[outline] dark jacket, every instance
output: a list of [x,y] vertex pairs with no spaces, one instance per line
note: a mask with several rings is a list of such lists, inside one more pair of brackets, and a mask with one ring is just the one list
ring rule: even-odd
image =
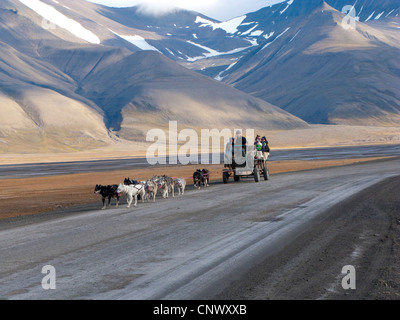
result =
[[264,137],[262,138],[266,140],[261,142],[262,143],[262,147],[261,151],[264,152],[270,152],[270,148],[268,142],[268,140]]

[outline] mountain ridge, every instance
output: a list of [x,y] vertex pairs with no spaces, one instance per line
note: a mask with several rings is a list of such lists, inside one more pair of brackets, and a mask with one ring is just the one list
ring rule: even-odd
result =
[[[273,130],[307,128],[309,124],[341,124],[397,127],[400,123],[400,75],[398,38],[400,30],[399,4],[392,0],[386,0],[379,3],[368,0],[355,1],[355,29],[344,29],[342,22],[346,17],[342,10],[346,4],[341,0],[311,1],[289,0],[222,22],[193,11],[182,10],[156,18],[143,14],[137,7],[121,9],[111,8],[80,0],[34,0],[5,0],[0,3],[0,103],[11,117],[0,120],[0,150],[11,151],[19,142],[18,150],[79,150],[109,145],[118,140],[143,141],[147,130],[157,127],[166,128],[169,120],[178,120],[183,125],[198,129],[205,126],[220,127],[249,126]],[[56,10],[57,21],[47,14]],[[60,107],[59,116],[53,111]]]
[[[147,129],[167,127],[169,120],[178,120],[197,129],[211,125],[218,129],[228,125],[256,126],[260,128],[266,125],[276,129],[307,127],[305,122],[274,106],[229,86],[185,68],[155,51],[131,50],[125,46],[111,46],[83,41],[59,27],[48,29],[43,27],[43,22],[37,14],[17,0],[8,0],[0,5],[0,25],[6,32],[0,32],[0,100],[10,116],[0,119],[0,149],[7,152],[59,150],[64,151],[81,150],[111,145],[120,139],[128,141],[145,141]],[[195,123],[190,119],[194,109],[198,109]],[[82,6],[82,2],[72,1],[71,6],[76,3]],[[109,37],[109,33],[98,38]],[[236,112],[242,116],[233,116]],[[208,93],[213,92],[214,98]]]
[[[224,77],[224,81],[246,92],[273,103],[310,123],[337,124],[400,125],[400,97],[398,88],[399,80],[399,65],[396,59],[400,53],[398,44],[374,26],[358,22],[356,30],[346,30],[341,26],[343,15],[325,3],[318,8],[301,24],[291,25],[283,32],[262,46],[257,47],[241,61],[237,62]],[[284,86],[289,94],[284,94],[281,90]],[[396,28],[391,28],[394,34],[399,34]],[[368,74],[367,65],[374,74]]]

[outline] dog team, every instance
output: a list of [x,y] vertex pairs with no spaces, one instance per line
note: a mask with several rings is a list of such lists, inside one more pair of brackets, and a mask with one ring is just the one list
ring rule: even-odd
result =
[[[127,207],[130,208],[132,203],[136,208],[138,200],[144,201],[145,199],[155,201],[157,193],[160,191],[164,199],[168,198],[171,192],[173,198],[175,195],[175,187],[177,188],[179,195],[184,195],[187,182],[185,178],[178,178],[174,179],[165,175],[160,176],[155,176],[145,181],[139,181],[128,178],[125,178],[123,183],[112,185],[103,186],[101,185],[96,185],[94,191],[94,195],[101,195],[103,205],[102,210],[107,208],[106,199],[108,199],[108,205],[110,207],[111,199],[116,198],[116,206],[118,207],[120,198],[126,195],[127,203]],[[194,186],[199,189],[201,185],[208,186],[209,178],[209,171],[206,169],[198,170],[193,174]]]

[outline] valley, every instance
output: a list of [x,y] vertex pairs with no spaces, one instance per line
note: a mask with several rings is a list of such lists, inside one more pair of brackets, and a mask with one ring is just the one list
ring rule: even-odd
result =
[[[4,0],[0,1],[0,300],[213,300],[398,300],[400,283],[399,149],[400,143],[400,9],[399,0],[286,0],[270,2],[260,9],[220,21],[201,12],[180,8],[150,10],[151,4],[126,7],[112,7],[85,0]],[[213,164],[198,159],[223,158],[226,145],[239,129],[245,133],[249,145],[253,145],[254,135],[265,136],[271,149],[268,165],[272,176],[256,183],[254,178],[222,181],[223,163]],[[156,175],[187,179],[187,193],[164,199],[158,192],[155,202],[139,201],[136,207],[126,208],[126,197],[102,211],[102,198],[94,194],[95,185],[120,184],[127,178],[144,181]],[[201,167],[211,170],[211,186],[195,190],[192,173]],[[191,160],[188,165],[149,165],[152,158],[178,156]],[[344,266],[355,271],[357,288],[349,290],[342,282]],[[57,289],[40,284],[44,270],[57,270]]]
[[[3,0],[0,6],[1,52],[0,59],[0,106],[8,115],[0,119],[0,150],[5,154],[27,154],[77,153],[99,150],[122,149],[126,146],[140,154],[148,131],[154,128],[166,129],[170,120],[178,121],[182,127],[199,131],[203,128],[218,129],[236,127],[248,128],[284,136],[307,136],[306,129],[317,133],[318,141],[293,143],[279,139],[277,147],[331,145],[332,125],[337,125],[336,134],[340,145],[377,143],[398,141],[397,131],[400,123],[398,61],[399,9],[396,1],[387,1],[378,6],[367,1],[358,1],[356,7],[356,28],[348,30],[342,27],[344,1],[286,1],[222,22],[192,11],[176,10],[158,17],[146,14],[139,7],[111,8],[80,0],[38,1]],[[346,135],[350,131],[357,135],[357,140]]]

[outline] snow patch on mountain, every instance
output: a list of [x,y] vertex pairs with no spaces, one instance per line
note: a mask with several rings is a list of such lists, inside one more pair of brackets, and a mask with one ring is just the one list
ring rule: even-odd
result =
[[168,48],[164,48],[171,54],[169,55],[175,56],[175,54]]
[[242,33],[242,35],[247,35],[251,33],[254,29],[258,27],[258,24],[257,24],[248,30]]
[[291,27],[289,27],[285,29],[282,33],[277,36],[276,37],[273,41],[270,42],[265,45],[264,46],[260,51],[264,50],[267,47],[273,43],[280,37],[287,32],[290,28]]
[[222,76],[222,74],[230,69],[235,65],[236,65],[238,61],[235,62],[230,65],[224,70],[219,73],[214,79],[218,81],[222,81],[225,77]]
[[375,13],[375,11],[364,21],[367,22],[372,18]]
[[211,27],[214,29],[212,30],[219,29],[217,28],[222,29],[228,33],[233,34],[235,33],[239,30],[237,29],[245,19],[247,15],[245,15],[223,22],[216,23],[198,16],[196,18],[195,23],[201,23],[200,27]]
[[390,11],[385,17],[387,17],[392,13],[394,13],[392,12],[396,10],[394,9]]
[[380,18],[384,13],[384,11],[379,14],[374,18],[375,20],[379,20]]
[[257,37],[263,34],[265,32],[261,30],[255,30],[257,31],[253,31],[250,35],[250,36]]
[[268,39],[273,36],[275,32],[271,32],[268,34],[263,35],[264,38],[267,39]]
[[294,1],[295,0],[291,0],[287,2],[287,6],[281,11],[280,12],[281,15],[287,10]]
[[121,35],[109,29],[110,31],[119,37],[133,44],[139,48],[143,50],[149,50],[161,52],[158,49],[148,43],[144,38],[139,35],[132,35],[134,36],[128,35]]
[[224,55],[234,54],[250,48],[258,44],[256,43],[258,42],[250,41],[251,45],[247,47],[237,48],[227,52],[219,52],[213,49],[207,47],[188,40],[189,41],[185,41],[190,44],[201,48],[209,53],[205,53],[201,56],[195,57],[189,57],[188,56],[187,61],[192,62],[203,59],[217,56]]
[[18,0],[23,4],[31,9],[48,21],[68,31],[77,37],[86,41],[90,43],[97,44],[101,43],[100,39],[93,33],[89,30],[85,28],[79,23],[74,20],[67,17],[58,11],[53,7],[42,2],[38,0]]

